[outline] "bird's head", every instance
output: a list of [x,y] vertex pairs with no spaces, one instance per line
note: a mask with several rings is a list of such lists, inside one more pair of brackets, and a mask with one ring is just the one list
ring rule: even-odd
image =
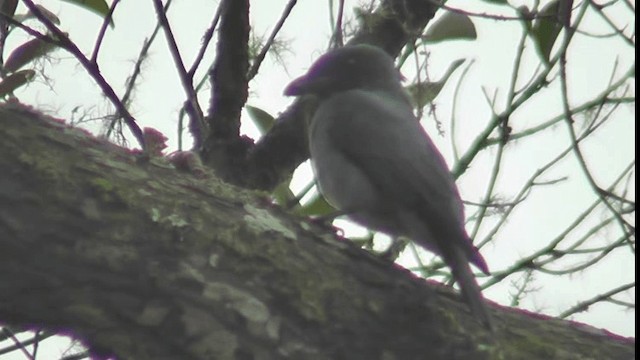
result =
[[306,74],[294,80],[286,87],[284,94],[288,96],[296,96],[310,94],[324,97],[340,92],[355,89],[378,90],[395,90],[401,88],[400,83],[402,76],[394,65],[393,59],[381,49],[370,45],[357,45],[353,46],[346,46],[327,53],[322,56],[314,63]]

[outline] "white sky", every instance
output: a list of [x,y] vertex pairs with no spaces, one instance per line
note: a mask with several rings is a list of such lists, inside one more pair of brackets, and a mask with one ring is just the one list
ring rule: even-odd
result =
[[[474,17],[478,33],[478,40],[434,45],[429,48],[431,52],[429,72],[437,80],[453,60],[464,58],[474,61],[464,81],[455,114],[457,120],[456,145],[462,153],[490,118],[491,113],[482,91],[498,95],[497,111],[502,111],[513,58],[520,32],[519,25]],[[569,180],[555,186],[538,189],[513,216],[494,242],[481,250],[493,271],[505,269],[520,257],[540,248],[564,229],[594,198],[572,156],[542,178],[548,180],[566,175]],[[279,38],[290,41],[291,52],[284,54],[287,70],[267,57],[258,77],[251,83],[249,104],[259,107],[275,116],[294,100],[283,96],[282,91],[289,81],[305,72],[314,59],[326,49],[330,32],[327,1],[298,1]],[[635,260],[628,249],[618,249],[588,271],[561,277],[536,274],[533,285],[537,290],[525,298],[520,307],[555,315],[583,300],[635,279]],[[175,150],[177,114],[185,98],[165,44],[163,33],[159,38],[144,69],[132,111],[142,126],[153,126],[170,137],[171,150]],[[120,95],[144,39],[156,25],[151,1],[123,0],[116,11],[116,27],[108,32],[100,58],[101,70]],[[603,90],[609,79],[614,61],[619,60],[618,74],[624,72],[635,60],[634,49],[612,38],[595,40],[577,36],[569,59],[571,100],[575,106]],[[22,101],[36,104],[62,118],[69,118],[74,106],[97,106],[96,114],[102,114],[107,107],[99,91],[80,66],[68,54],[58,51],[54,56],[52,89],[42,83],[32,85],[17,94]],[[589,166],[594,169],[601,186],[606,187],[635,156],[635,115],[628,107],[619,111],[609,125],[586,143]],[[569,137],[563,122],[555,130],[509,145],[497,192],[508,198],[516,194],[534,171],[567,145]],[[169,16],[186,64],[190,64],[197,51],[202,34],[213,17],[216,6],[209,0],[175,0]],[[86,54],[91,51],[101,20],[98,16],[60,1],[39,1],[60,17],[62,27]],[[635,313],[610,304],[599,304],[571,318],[627,336],[635,336]],[[518,111],[510,121],[515,132],[559,114],[561,107],[559,92],[554,88],[543,91],[540,96]],[[447,134],[443,138],[437,135],[433,119],[425,115],[423,123],[449,162],[453,162],[449,133],[452,97],[456,83],[467,61],[454,75],[436,102],[438,119],[442,121]],[[481,202],[489,173],[490,161],[495,154],[495,148],[480,157],[459,182],[463,199]],[[287,1],[252,1],[252,24],[257,34],[268,35]],[[519,277],[511,277],[484,292],[488,299],[507,305],[513,290],[510,283]],[[499,9],[478,1],[460,1],[450,1],[449,6],[480,12],[496,13]],[[304,166],[298,172],[294,188],[300,188],[309,181],[308,167]],[[596,16],[590,16],[589,28],[611,33]],[[620,10],[617,24],[635,26],[634,20]],[[617,298],[635,304],[635,289]],[[243,132],[257,134],[250,121],[243,121]],[[529,58],[524,67],[532,71],[538,65]],[[12,36],[7,47],[21,43],[20,37]],[[206,109],[208,92],[204,91],[200,104]],[[350,12],[357,2],[347,1],[346,10]],[[408,64],[403,70],[406,76],[412,73]],[[593,218],[598,220],[604,216],[602,211]],[[411,256],[402,258],[410,266]],[[530,45],[526,50],[530,55],[533,51]]]

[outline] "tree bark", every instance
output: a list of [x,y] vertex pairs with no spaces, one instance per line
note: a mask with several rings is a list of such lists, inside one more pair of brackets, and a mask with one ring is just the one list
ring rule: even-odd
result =
[[266,194],[251,192],[220,182],[210,171],[198,176],[177,171],[163,158],[152,158],[116,146],[14,103],[0,109],[0,321],[17,326],[44,328],[82,338],[96,357],[115,356],[120,359],[594,359],[634,359],[636,340],[620,337],[584,325],[491,305],[497,328],[495,335],[487,332],[470,314],[458,294],[446,287],[417,278],[408,271],[381,260],[306,219],[297,218],[274,206]]

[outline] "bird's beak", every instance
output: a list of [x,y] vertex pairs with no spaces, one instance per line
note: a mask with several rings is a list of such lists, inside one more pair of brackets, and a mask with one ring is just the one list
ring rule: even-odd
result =
[[306,76],[302,76],[290,82],[287,86],[284,91],[284,95],[289,96],[297,96],[302,95],[306,93],[306,83],[307,81]]
[[289,96],[299,96],[309,94],[313,94],[317,95],[323,93],[326,88],[330,87],[330,79],[320,76],[309,76],[309,73],[294,80],[286,87],[284,91],[284,95]]

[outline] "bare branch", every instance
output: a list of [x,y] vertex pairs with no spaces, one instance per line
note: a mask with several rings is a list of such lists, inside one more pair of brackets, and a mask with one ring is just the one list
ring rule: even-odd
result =
[[[159,22],[157,22],[155,27],[151,34],[144,42],[141,48],[131,74],[127,79],[125,87],[125,92],[121,99],[122,103],[126,106],[128,106],[131,99],[131,96],[137,80],[141,73],[142,63],[146,60],[151,46],[155,40],[161,26]],[[106,137],[109,138],[116,125],[118,118],[114,118],[111,122],[106,132]],[[165,13],[167,12],[173,0],[167,0],[164,9]]]
[[107,29],[109,25],[113,20],[113,14],[117,5],[118,5],[120,0],[113,0],[108,12],[104,19],[95,42],[94,49],[90,61],[97,64],[98,54]]
[[280,18],[274,27],[269,37],[262,48],[259,54],[254,58],[253,64],[248,73],[247,77],[249,81],[253,79],[257,74],[259,70],[261,64],[274,41],[278,33],[284,24],[284,23],[290,14],[293,8],[296,4],[298,0],[290,0],[287,4]]
[[338,12],[336,16],[335,24],[333,18],[333,1],[331,0],[329,1],[330,7],[330,15],[331,25],[333,29],[332,36],[330,42],[329,48],[336,47],[341,47],[344,45],[343,32],[344,2],[344,0],[338,0]]
[[609,300],[615,295],[626,291],[636,286],[635,282],[622,285],[602,294],[596,296],[588,300],[579,303],[571,308],[564,311],[557,316],[560,318],[566,318],[577,313],[585,311],[591,306],[597,303]]
[[188,76],[193,80],[196,71],[206,52],[214,33],[220,18],[223,7],[223,2],[220,2],[217,8],[216,12],[209,28],[205,32],[202,39],[202,45],[199,50],[193,63],[188,72]]
[[142,131],[131,114],[129,112],[111,86],[101,74],[96,63],[90,61],[74,43],[54,24],[47,18],[31,0],[24,0],[25,4],[34,15],[59,41],[59,45],[72,54],[83,66],[98,85],[102,91],[115,107],[119,115],[122,116],[129,129],[137,140],[140,146],[144,149],[145,143]]
[[[203,112],[198,102],[197,95],[193,86],[193,79],[187,72],[180,54],[179,49],[167,18],[165,10],[162,4],[161,0],[152,0],[161,26],[164,30],[165,36],[167,40],[171,54],[184,90],[187,96],[187,102],[189,105],[190,112],[188,112],[191,117],[191,123],[197,125],[201,129],[205,127]],[[193,134],[195,138],[199,134]]]

